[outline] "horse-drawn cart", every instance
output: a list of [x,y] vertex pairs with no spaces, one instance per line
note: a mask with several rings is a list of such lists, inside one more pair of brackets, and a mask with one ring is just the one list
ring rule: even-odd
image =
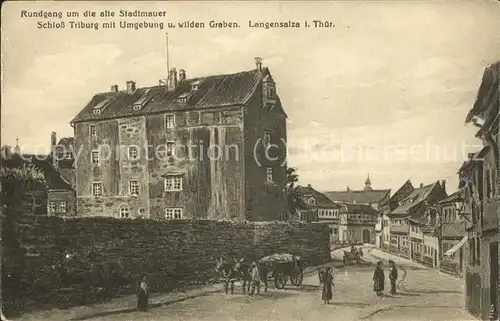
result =
[[361,261],[363,255],[361,251],[356,251],[352,252],[344,251],[343,262],[344,266],[347,262],[355,262],[359,264]]
[[303,280],[304,263],[299,256],[297,256],[290,254],[272,254],[274,255],[266,256],[259,260],[259,264],[266,272],[266,278],[269,273],[271,273],[276,289],[284,289],[289,277],[291,283],[294,285],[301,285]]

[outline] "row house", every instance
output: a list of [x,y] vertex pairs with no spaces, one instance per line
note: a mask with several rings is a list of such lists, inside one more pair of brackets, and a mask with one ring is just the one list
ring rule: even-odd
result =
[[371,180],[369,174],[366,179],[364,188],[361,190],[353,190],[347,187],[345,191],[333,191],[325,192],[325,195],[332,201],[336,203],[358,204],[363,205],[368,205],[374,209],[378,213],[374,228],[375,234],[373,238],[370,235],[370,239],[374,239],[374,243],[379,247],[382,242],[382,217],[383,213],[389,211],[390,197],[391,189],[373,189],[371,185]]
[[331,243],[335,243],[339,241],[339,214],[341,206],[333,202],[322,193],[316,190],[309,184],[307,187],[299,186],[297,188],[297,192],[301,198],[305,208],[299,211],[300,219],[301,221],[314,222],[318,222],[328,224],[330,228],[330,239]]
[[448,197],[440,201],[436,205],[439,213],[440,231],[440,264],[439,266],[441,270],[455,273],[458,272],[463,273],[465,260],[464,246],[467,242],[468,237],[465,230],[466,220],[460,213],[463,204],[463,200],[459,192],[455,192]]
[[[445,181],[437,182],[425,186],[422,184],[412,192],[405,198],[398,202],[398,206],[392,211],[385,215],[389,220],[390,242],[389,249],[405,257],[423,262],[425,257],[432,258],[434,263],[437,256],[438,247],[433,244],[424,244],[424,228],[428,226],[432,227],[436,222],[429,221],[429,217],[437,216],[431,208],[434,204],[447,197],[445,189]],[[436,237],[430,236],[430,240]],[[429,234],[435,235],[434,231]],[[426,229],[428,233],[430,229]]]
[[500,61],[485,68],[476,101],[466,117],[465,123],[473,123],[478,129],[476,137],[483,141],[483,149],[474,154],[469,154],[469,158],[460,169],[459,173],[464,201],[463,216],[467,219],[466,228],[468,237],[465,279],[466,287],[466,306],[470,313],[484,320],[490,319],[494,320],[498,319],[499,313],[499,249],[498,245],[499,203],[499,163],[500,159],[499,152],[500,141],[499,137],[500,87]]
[[79,215],[86,216],[102,215],[123,218],[180,219],[209,219],[263,221],[278,220],[286,205],[285,193],[286,175],[286,117],[277,90],[276,84],[268,68],[262,66],[262,58],[255,58],[255,70],[187,79],[185,70],[172,68],[166,81],[161,80],[158,86],[138,88],[134,81],[127,81],[125,90],[119,90],[117,85],[112,86],[110,91],[95,95],[72,121],[75,148],[80,154],[75,165],[76,186]]
[[339,226],[339,238],[340,242],[355,243],[368,243],[375,244],[375,225],[376,225],[379,213],[371,206],[366,204],[348,203],[341,203]]
[[383,212],[380,224],[380,230],[381,230],[379,243],[381,247],[385,249],[389,249],[391,244],[390,221],[389,214],[397,208],[400,201],[401,201],[410,195],[414,191],[414,187],[409,179],[391,196],[390,201],[389,208]]

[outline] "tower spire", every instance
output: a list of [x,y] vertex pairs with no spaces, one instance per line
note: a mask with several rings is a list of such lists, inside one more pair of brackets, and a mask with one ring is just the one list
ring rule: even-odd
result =
[[17,136],[16,141],[16,145],[14,151],[15,154],[20,154],[19,139]]
[[364,190],[372,190],[371,186],[371,182],[369,173],[368,172],[367,178],[365,182],[365,185]]

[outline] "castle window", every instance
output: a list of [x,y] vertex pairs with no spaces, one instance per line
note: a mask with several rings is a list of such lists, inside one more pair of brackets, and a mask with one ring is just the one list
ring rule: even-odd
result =
[[119,212],[120,218],[128,218],[129,216],[129,208],[125,206],[119,209]]
[[271,143],[271,132],[267,130],[265,130],[264,135],[264,139],[263,143],[265,147],[269,146]]
[[129,147],[129,159],[134,160],[138,158],[138,148],[136,147]]
[[167,220],[176,219],[182,219],[183,213],[182,208],[166,208],[165,211],[165,217]]
[[167,191],[181,191],[183,187],[182,176],[178,175],[172,175],[164,178],[164,190]]
[[170,129],[174,128],[175,123],[174,120],[174,115],[165,115],[165,127],[166,129]]
[[58,212],[62,213],[66,213],[67,211],[67,205],[66,201],[60,201],[58,204]]
[[93,109],[93,114],[98,115],[102,114],[101,113],[101,110],[99,109],[95,109],[94,111]]
[[51,201],[50,203],[49,201],[49,210],[52,214],[53,213],[56,211],[56,202]]
[[139,181],[137,180],[132,180],[130,181],[129,182],[129,191],[130,195],[139,195]]
[[95,137],[97,136],[96,133],[96,126],[94,125],[90,125],[89,128],[89,134],[91,137]]
[[99,151],[94,150],[93,152],[92,150],[91,158],[92,164],[97,165],[99,164]]
[[166,155],[169,156],[174,156],[175,147],[175,143],[173,142],[167,142],[166,145]]
[[93,184],[92,182],[92,195],[97,197],[98,196],[102,196],[102,183],[98,182],[94,182]]
[[273,171],[271,167],[266,167],[266,182],[269,183],[273,183]]

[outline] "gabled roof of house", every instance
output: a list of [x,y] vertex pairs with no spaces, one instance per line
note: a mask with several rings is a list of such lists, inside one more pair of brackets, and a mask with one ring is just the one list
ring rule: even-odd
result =
[[[167,90],[165,86],[157,86],[137,88],[133,94],[129,94],[125,91],[100,93],[95,95],[91,100],[72,121],[72,123],[92,120],[109,119],[182,110],[188,110],[240,105],[245,105],[256,91],[263,76],[270,74],[268,68],[263,67],[261,72],[257,69],[237,73],[216,75],[179,81],[175,90]],[[176,100],[186,92],[193,92],[186,104]],[[94,114],[93,110],[97,105],[108,100],[106,105],[99,114]],[[132,106],[140,99],[147,101],[142,108],[136,110]],[[191,90],[191,84],[198,83],[196,90]],[[278,96],[276,105],[283,112]]]
[[71,147],[69,146],[74,146],[75,142],[75,138],[73,137],[64,137],[60,139],[58,145],[63,146],[67,148]]
[[436,203],[440,204],[443,204],[450,203],[461,200],[460,194],[459,191],[457,191],[455,192],[446,198]]
[[52,164],[52,160],[51,156],[41,155],[23,154],[23,156],[14,154],[8,162],[7,166],[12,167],[18,167],[24,164],[31,164],[35,167],[38,168],[43,175],[45,179],[45,187],[48,189],[60,189],[73,190],[71,184],[64,179]]
[[345,203],[360,204],[366,204],[377,203],[383,205],[390,200],[390,189],[386,189],[384,190],[367,190],[369,191],[361,190],[337,191],[331,191],[323,193],[332,201],[335,202]]
[[485,68],[483,75],[482,81],[479,88],[476,100],[472,108],[467,115],[465,121],[467,123],[471,122],[475,116],[485,112],[488,107],[488,102],[496,98],[495,104],[498,105],[499,86],[500,78],[500,61],[498,61]]
[[401,205],[400,205],[393,211],[389,214],[405,214],[409,215],[413,213],[417,209],[417,205],[423,204],[431,194],[436,187],[441,185],[438,180],[432,184],[417,188],[411,193],[407,197],[400,201]]
[[340,210],[347,213],[362,214],[369,214],[376,215],[379,213],[369,205],[365,204],[351,203],[342,203],[341,206],[342,206],[342,210]]
[[316,201],[316,207],[331,208],[340,208],[340,205],[337,204],[333,202],[327,197],[322,193],[316,190],[309,185],[305,187],[303,186],[298,186],[297,188],[297,192],[302,196],[307,198],[308,197],[314,197]]
[[391,211],[398,207],[398,202],[402,200],[411,194],[415,189],[412,184],[410,180],[407,180],[392,196],[390,200],[391,204]]

